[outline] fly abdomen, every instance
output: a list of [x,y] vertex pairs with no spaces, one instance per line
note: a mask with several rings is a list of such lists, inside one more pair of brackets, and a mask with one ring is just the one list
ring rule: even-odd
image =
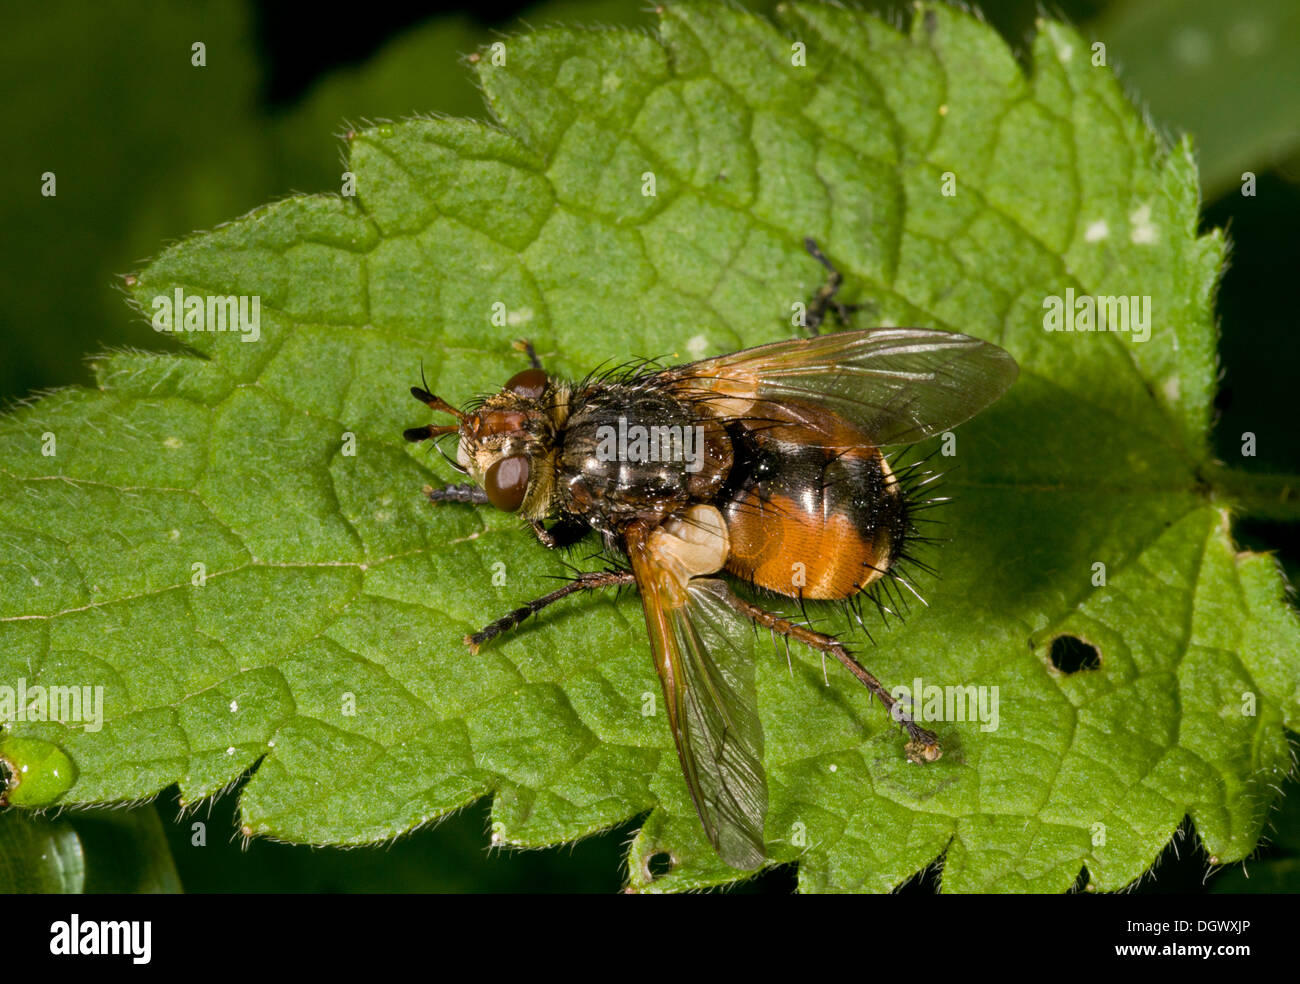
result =
[[887,572],[900,553],[908,526],[907,501],[880,451],[859,434],[860,444],[826,448],[826,436],[796,423],[750,430],[736,441],[740,452],[719,505],[727,522],[731,545],[727,570],[760,586],[788,596],[815,599],[842,599],[854,595]]

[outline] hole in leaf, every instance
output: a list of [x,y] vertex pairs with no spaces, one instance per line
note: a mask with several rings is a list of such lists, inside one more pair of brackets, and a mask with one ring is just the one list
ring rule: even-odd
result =
[[648,857],[646,861],[646,870],[650,880],[656,880],[668,874],[675,865],[675,860],[670,852],[664,851],[658,851]]
[[1098,669],[1101,665],[1101,656],[1096,647],[1075,636],[1063,635],[1053,640],[1050,651],[1050,658],[1054,667],[1063,674],[1071,674],[1082,671]]
[[1070,893],[1076,894],[1090,891],[1089,887],[1091,883],[1091,876],[1086,864],[1081,869],[1073,885],[1070,890]]

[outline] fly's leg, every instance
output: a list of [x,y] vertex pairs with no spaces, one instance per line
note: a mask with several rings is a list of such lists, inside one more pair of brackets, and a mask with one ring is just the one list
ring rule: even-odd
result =
[[526,619],[554,602],[578,591],[620,586],[635,583],[635,576],[630,572],[616,571],[583,572],[557,590],[531,601],[488,625],[478,632],[465,636],[463,640],[473,653],[477,653],[481,645],[500,634],[516,627]]
[[828,309],[834,311],[843,326],[849,326],[851,312],[860,309],[864,305],[847,305],[837,300],[836,296],[842,284],[843,279],[842,275],[820,249],[813,238],[809,237],[803,241],[807,250],[828,272],[827,282],[818,290],[807,307],[805,315],[805,324],[813,336],[819,334],[819,326],[823,322]]
[[543,367],[539,358],[530,340],[522,339],[513,341],[512,345],[515,349],[525,354],[529,361],[531,367],[535,369],[542,369]]
[[[539,541],[545,546],[552,549],[568,547],[580,541],[590,532],[590,527],[579,521],[561,518],[548,531],[540,521],[530,521],[529,526]],[[424,486],[422,492],[430,502],[437,504],[447,502],[480,505],[490,504],[487,494],[483,488],[473,483],[458,483],[439,487]]]
[[546,529],[540,521],[530,520],[529,524],[532,531],[540,542],[549,549],[565,548],[574,545],[585,537],[592,530],[589,526],[581,521],[562,518],[551,526],[550,530]]
[[834,637],[791,622],[783,617],[752,604],[727,592],[729,603],[738,611],[772,632],[804,643],[815,650],[832,655],[839,661],[880,700],[891,716],[907,730],[910,739],[905,748],[909,760],[917,764],[936,761],[942,754],[942,748],[935,733],[917,725],[911,716],[872,674]]
[[489,503],[486,491],[474,483],[459,483],[436,488],[431,486],[424,486],[423,491],[424,495],[433,503],[454,502],[481,505]]

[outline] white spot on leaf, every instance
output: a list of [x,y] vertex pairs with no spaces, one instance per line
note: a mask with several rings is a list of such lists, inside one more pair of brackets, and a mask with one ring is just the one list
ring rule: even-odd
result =
[[1104,240],[1109,237],[1109,230],[1107,222],[1103,219],[1099,219],[1090,223],[1085,231],[1084,238],[1086,242],[1096,242]]
[[1157,230],[1151,222],[1151,209],[1149,205],[1143,205],[1138,208],[1130,215],[1131,231],[1131,241],[1136,244],[1153,244],[1157,238]]

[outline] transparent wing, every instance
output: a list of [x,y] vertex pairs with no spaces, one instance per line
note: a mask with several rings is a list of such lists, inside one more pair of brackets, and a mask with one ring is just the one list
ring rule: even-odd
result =
[[667,370],[659,378],[669,388],[687,397],[695,395],[702,410],[724,417],[764,417],[765,406],[813,405],[832,411],[859,428],[878,446],[914,442],[957,426],[997,400],[1017,378],[1019,368],[1010,354],[996,345],[962,334],[923,328],[880,328],[842,332],[773,343]]
[[693,578],[682,588],[646,549],[629,551],[641,595],[655,663],[663,684],[669,721],[687,785],[708,838],[724,862],[737,869],[753,870],[766,860],[763,833],[768,791],[762,761],[763,735],[757,711],[752,659],[736,643],[747,638],[752,628],[726,602],[727,585],[718,579]]

